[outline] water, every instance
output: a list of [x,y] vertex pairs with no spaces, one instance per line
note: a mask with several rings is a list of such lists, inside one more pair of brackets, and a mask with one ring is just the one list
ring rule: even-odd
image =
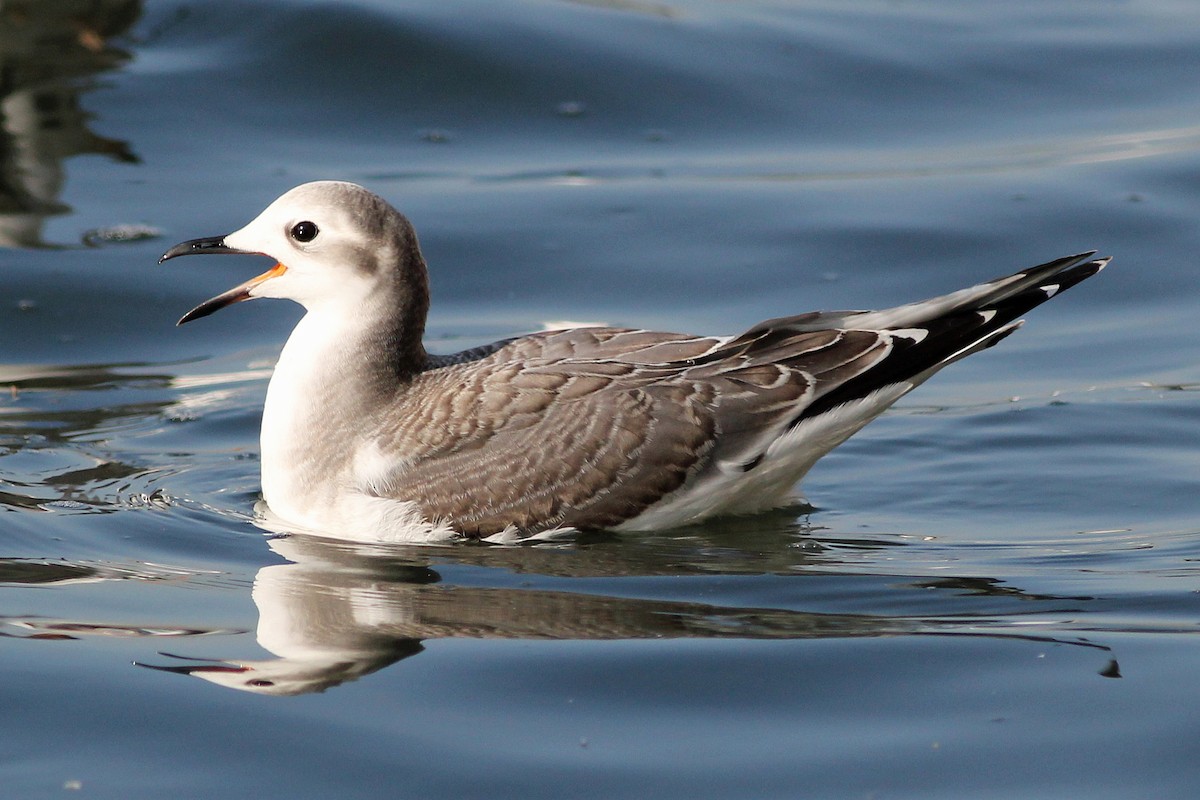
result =
[[[1196,729],[1200,560],[1196,253],[1200,163],[1200,10],[1190,3],[706,2],[157,2],[0,3],[0,446],[0,698],[0,795],[15,797],[210,797],[222,792],[277,797],[1191,797],[1200,774]],[[316,177],[357,180],[388,197],[415,221],[433,274],[430,349],[446,352],[567,318],[721,334],[798,310],[895,305],[1088,247],[1116,256],[1113,269],[1032,314],[1022,332],[940,375],[817,466],[803,487],[814,506],[651,535],[594,535],[552,547],[369,548],[266,536],[254,526],[258,418],[272,359],[300,312],[284,302],[244,304],[178,330],[172,324],[190,306],[260,271],[251,258],[154,263],[174,241],[235,230],[284,189]]]

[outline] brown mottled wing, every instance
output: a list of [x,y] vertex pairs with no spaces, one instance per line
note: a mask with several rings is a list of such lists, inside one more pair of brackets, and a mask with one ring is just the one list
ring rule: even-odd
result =
[[880,339],[874,333],[827,331],[745,337],[729,342],[668,334],[606,329],[586,329],[519,339],[487,358],[421,374],[386,448],[415,456],[378,488],[381,495],[415,502],[431,517],[446,518],[466,534],[485,536],[512,525],[529,532],[560,526],[584,528],[610,527],[634,516],[677,489],[716,458],[733,458],[795,415],[797,404],[814,395],[814,387],[866,369],[878,358]]
[[[664,346],[668,343],[627,334],[622,343],[610,344],[605,330],[521,339],[490,358],[428,373],[417,378],[424,383],[401,426],[392,433],[391,448],[420,454],[390,479],[381,494],[415,502],[431,517],[450,519],[464,534],[486,536],[512,525],[529,532],[560,526],[594,528],[614,525],[632,516],[682,484],[712,446],[715,432],[712,388],[699,381],[661,381],[661,370],[651,375],[639,364],[599,358],[595,355],[620,355],[642,346]],[[716,342],[679,338],[683,354],[704,352]]]

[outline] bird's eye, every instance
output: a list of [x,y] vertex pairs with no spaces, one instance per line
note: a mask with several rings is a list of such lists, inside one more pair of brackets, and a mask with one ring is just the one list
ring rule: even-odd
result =
[[301,243],[307,243],[312,241],[317,235],[319,231],[317,225],[310,221],[302,221],[295,224],[291,229],[290,234],[292,238]]

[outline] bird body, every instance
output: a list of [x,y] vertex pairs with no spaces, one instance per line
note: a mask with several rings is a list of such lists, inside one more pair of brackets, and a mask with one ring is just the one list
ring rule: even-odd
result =
[[680,526],[720,514],[749,513],[789,503],[797,483],[816,461],[942,367],[1003,339],[1020,324],[1019,315],[1101,270],[1108,260],[1074,255],[943,296],[882,311],[817,312],[765,321],[732,338],[598,327],[536,333],[449,356],[428,355],[421,342],[429,300],[426,267],[410,223],[383,200],[354,183],[320,182],[293,188],[244,228],[228,236],[183,242],[162,258],[195,253],[259,253],[280,261],[273,269],[196,307],[181,324],[235,302],[261,296],[291,298],[307,308],[280,355],[267,393],[261,435],[262,493],[271,513],[290,529],[364,541],[438,541],[462,536],[506,541],[573,529],[648,530]]

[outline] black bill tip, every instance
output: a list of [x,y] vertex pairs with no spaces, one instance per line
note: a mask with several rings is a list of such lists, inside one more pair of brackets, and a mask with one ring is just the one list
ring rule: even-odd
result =
[[249,671],[248,667],[231,664],[219,664],[181,665],[175,666],[159,665],[136,661],[132,663],[136,666],[158,671],[178,674],[211,673],[223,672],[228,673],[241,673]]
[[159,260],[160,264],[172,258],[186,255],[199,254],[249,254],[248,251],[241,250],[227,246],[224,241],[224,236],[189,240],[176,245],[164,253]]
[[191,321],[208,316],[229,305],[250,299],[249,286],[244,284],[207,300],[200,304],[181,317],[176,324],[179,326]]

